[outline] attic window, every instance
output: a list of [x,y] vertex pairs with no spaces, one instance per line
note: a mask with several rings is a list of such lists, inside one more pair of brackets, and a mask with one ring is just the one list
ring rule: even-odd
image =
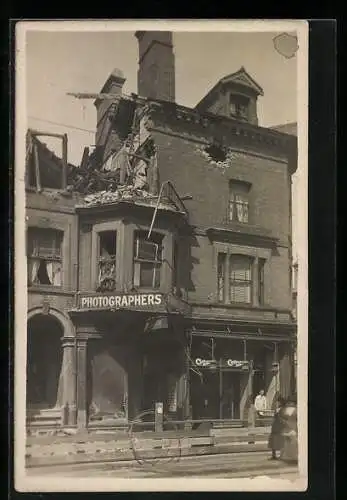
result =
[[245,96],[239,95],[232,95],[234,94],[230,95],[229,106],[230,116],[243,120],[248,120],[249,100],[250,99]]
[[226,161],[227,156],[226,151],[222,147],[217,144],[213,144],[205,148],[205,151],[213,161],[218,162],[222,162]]

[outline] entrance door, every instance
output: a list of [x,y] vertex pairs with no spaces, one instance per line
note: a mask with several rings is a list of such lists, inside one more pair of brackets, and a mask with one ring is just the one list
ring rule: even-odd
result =
[[220,418],[219,414],[220,402],[220,386],[219,371],[211,371],[206,369],[201,371],[201,377],[193,373],[191,376],[191,400],[193,415],[193,419],[216,419]]
[[223,381],[222,418],[227,419],[240,419],[241,387],[241,374],[237,372],[224,372],[220,375],[223,377]]
[[36,315],[28,321],[27,336],[27,406],[33,408],[53,408],[56,404],[62,360],[61,338],[63,335],[63,327],[56,318],[48,315]]

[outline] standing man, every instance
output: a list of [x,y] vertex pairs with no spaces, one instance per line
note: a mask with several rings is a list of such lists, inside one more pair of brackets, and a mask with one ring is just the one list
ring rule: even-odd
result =
[[263,416],[265,409],[266,411],[267,406],[267,402],[266,398],[264,394],[264,390],[260,390],[259,394],[257,395],[255,399],[254,404],[255,409],[259,416]]

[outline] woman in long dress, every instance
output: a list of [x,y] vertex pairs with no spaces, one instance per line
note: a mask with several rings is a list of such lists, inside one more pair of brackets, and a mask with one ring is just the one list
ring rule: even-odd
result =
[[280,412],[282,408],[283,408],[285,404],[285,400],[283,398],[279,397],[277,401],[277,405],[274,416],[271,431],[269,438],[268,445],[272,452],[271,459],[273,460],[277,460],[277,452],[281,452],[282,448],[283,448],[284,442],[282,434],[282,430],[283,426],[281,421]]

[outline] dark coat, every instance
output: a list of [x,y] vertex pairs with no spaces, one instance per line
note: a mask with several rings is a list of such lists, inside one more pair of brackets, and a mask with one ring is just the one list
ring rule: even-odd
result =
[[280,413],[278,409],[275,414],[273,420],[271,431],[268,442],[268,447],[273,450],[279,451],[283,449],[284,441],[282,435],[282,423],[280,417]]

